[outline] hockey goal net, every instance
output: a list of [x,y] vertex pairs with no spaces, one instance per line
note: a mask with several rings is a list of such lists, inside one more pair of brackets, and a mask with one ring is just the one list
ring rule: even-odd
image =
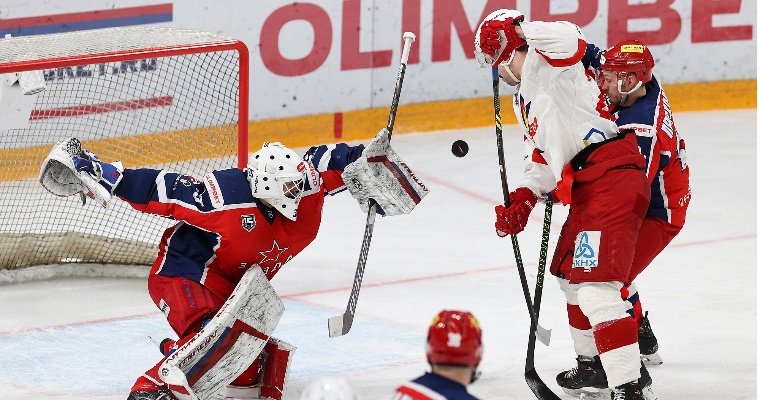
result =
[[[47,193],[38,182],[38,173],[42,162],[56,141],[75,136],[104,161],[122,161],[126,168],[162,168],[198,176],[217,169],[245,166],[247,161],[248,51],[242,42],[209,33],[187,30],[139,27],[84,31],[61,34],[0,39],[0,75],[0,89],[0,272],[30,266],[69,263],[128,264],[150,265],[157,254],[157,245],[162,233],[173,221],[136,212],[123,202],[114,200],[106,210],[90,202],[83,207],[78,196],[60,198]],[[27,94],[29,82],[8,83],[19,77],[37,76],[44,90],[36,94]]]

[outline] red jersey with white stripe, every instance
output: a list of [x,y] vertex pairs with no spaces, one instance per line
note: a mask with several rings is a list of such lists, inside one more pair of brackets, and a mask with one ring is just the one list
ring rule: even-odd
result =
[[607,140],[618,135],[617,127],[610,117],[596,82],[585,73],[585,68],[580,61],[586,51],[586,42],[578,26],[568,22],[534,22],[520,23],[529,48],[522,69],[521,83],[515,96],[514,110],[520,125],[523,129],[526,157],[524,176],[521,185],[530,189],[538,196],[543,196],[554,190],[561,179],[563,170],[573,157],[590,144]]
[[260,267],[271,280],[281,267],[307,246],[316,236],[321,222],[323,202],[326,193],[335,193],[344,187],[340,175],[343,169],[361,155],[364,146],[338,145],[312,147],[305,158],[318,168],[308,167],[308,176],[297,211],[297,219],[292,221],[253,197],[245,171],[237,169],[214,171],[200,179],[172,172],[150,169],[126,170],[114,194],[139,211],[162,216],[181,221],[166,230],[159,244],[159,254],[150,272],[165,276],[181,276],[203,284],[222,299],[227,298],[248,268]]

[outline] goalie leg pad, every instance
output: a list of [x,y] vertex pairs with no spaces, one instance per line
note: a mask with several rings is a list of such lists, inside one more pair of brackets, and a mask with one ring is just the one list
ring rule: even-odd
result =
[[233,292],[219,311],[200,332],[184,344],[165,361],[159,369],[160,377],[179,399],[206,400],[210,399],[249,367],[259,355],[278,323],[284,309],[283,304],[260,268],[251,268],[245,274]]
[[284,341],[275,338],[271,338],[266,345],[264,351],[267,357],[266,363],[263,372],[261,395],[262,399],[281,400],[285,392],[289,366],[296,347]]
[[426,196],[429,191],[425,185],[417,178],[409,167],[395,152],[389,145],[389,132],[383,128],[363,152],[361,157],[346,167],[342,175],[344,181],[350,193],[359,203],[363,211],[368,212],[370,199],[374,200],[381,209],[380,213],[389,216],[410,213],[419,202]]
[[[275,338],[270,338],[255,363],[230,385],[221,392],[220,399],[244,399],[281,400],[285,392],[289,366],[295,346]],[[255,371],[256,375],[251,374]]]

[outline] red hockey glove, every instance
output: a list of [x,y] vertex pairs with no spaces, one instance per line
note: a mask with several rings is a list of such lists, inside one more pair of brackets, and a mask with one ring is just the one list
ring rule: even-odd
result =
[[[490,64],[496,66],[507,60],[511,55],[515,49],[527,43],[517,35],[514,18],[508,18],[505,21],[495,20],[486,21],[481,28],[480,35],[480,50],[495,60]],[[500,38],[499,31],[503,31],[506,38],[503,50]]]
[[521,187],[509,194],[510,206],[506,207],[499,205],[495,207],[496,215],[496,221],[495,226],[497,235],[501,237],[517,234],[523,230],[527,224],[528,218],[538,199],[529,188]]

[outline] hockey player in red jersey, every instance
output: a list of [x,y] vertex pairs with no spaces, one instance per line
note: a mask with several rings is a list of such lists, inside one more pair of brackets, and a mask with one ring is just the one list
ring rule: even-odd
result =
[[[365,153],[387,154],[388,165],[397,165],[400,161],[388,144],[388,131],[383,129],[367,148],[340,144],[311,147],[303,158],[279,143],[265,143],[261,150],[252,155],[247,169],[230,169],[211,172],[200,178],[164,170],[148,169],[125,169],[119,164],[100,161],[95,155],[82,149],[78,140],[70,139],[56,145],[43,165],[40,179],[44,187],[58,196],[83,192],[107,205],[110,196],[117,196],[136,210],[173,219],[179,222],[166,230],[159,244],[159,253],[149,272],[148,292],[179,338],[177,342],[165,341],[160,348],[165,358],[138,378],[131,390],[128,400],[159,400],[190,397],[183,388],[175,388],[162,381],[164,360],[178,348],[194,339],[205,325],[218,318],[217,311],[224,306],[247,270],[259,268],[270,281],[284,265],[315,239],[321,221],[323,204],[326,194],[334,194],[346,188],[342,173],[352,169],[351,184],[371,195],[386,216],[410,212],[407,199],[394,198],[392,194],[425,189],[418,186],[408,170],[389,171],[385,174],[362,174],[362,168],[368,165]],[[281,399],[293,347],[281,341],[252,332],[267,341],[260,356],[217,397],[245,399]],[[203,358],[210,360],[202,368],[226,368],[212,363],[222,358],[211,349]],[[389,182],[377,181],[381,175],[391,178]],[[417,193],[417,201],[426,193]],[[395,185],[405,186],[393,191]],[[367,198],[360,199],[366,207]]]
[[427,359],[432,371],[398,387],[394,393],[393,400],[477,400],[467,390],[467,386],[477,378],[477,369],[482,357],[482,331],[476,318],[468,311],[444,310],[437,314],[429,328],[427,339]]
[[[593,44],[588,44],[582,62],[598,80],[610,104],[612,116],[621,129],[632,129],[636,134],[638,146],[645,158],[651,197],[646,216],[640,227],[631,270],[628,279],[631,283],[622,289],[623,298],[631,304],[630,312],[639,325],[638,337],[641,355],[648,363],[657,364],[663,362],[657,354],[658,344],[650,325],[647,316],[643,314],[638,292],[633,281],[671,241],[680,231],[684,224],[691,193],[689,183],[689,170],[685,154],[685,141],[676,128],[668,100],[659,80],[652,72],[655,63],[649,48],[637,40],[623,40],[604,52]],[[578,366],[559,375],[557,379],[561,386],[575,393],[590,392],[606,387],[605,374],[599,359],[588,319],[580,313],[571,313],[571,331],[578,357]],[[578,308],[578,304],[568,304],[568,310]]]
[[608,112],[601,93],[595,81],[587,76],[581,60],[586,50],[585,38],[578,27],[568,22],[526,22],[522,13],[514,10],[499,10],[486,17],[478,29],[475,39],[476,55],[482,66],[498,67],[502,79],[510,85],[518,86],[514,103],[515,113],[522,128],[526,152],[525,167],[522,183],[510,195],[510,207],[496,206],[496,227],[499,236],[522,232],[537,200],[554,192],[563,203],[571,205],[569,215],[562,229],[550,270],[557,277],[569,304],[578,304],[577,309],[569,310],[570,320],[576,312],[588,320],[612,396],[616,400],[644,400],[644,392],[651,392],[651,380],[639,359],[636,322],[627,313],[627,307],[619,292],[629,281],[639,228],[645,215],[650,195],[645,173],[645,161],[638,151],[635,134],[625,130],[619,131]]

